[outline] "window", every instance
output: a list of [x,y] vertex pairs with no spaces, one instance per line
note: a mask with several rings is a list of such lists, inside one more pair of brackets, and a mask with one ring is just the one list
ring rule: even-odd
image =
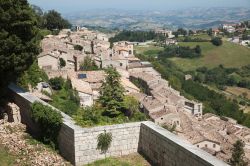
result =
[[120,62],[120,66],[123,66],[122,62],[121,64]]
[[160,119],[163,120],[163,118]]
[[132,51],[130,49],[129,52],[130,56],[132,53]]
[[213,144],[213,148],[216,148],[216,144]]
[[207,148],[207,144],[205,144],[206,149]]
[[199,148],[199,145],[196,146]]

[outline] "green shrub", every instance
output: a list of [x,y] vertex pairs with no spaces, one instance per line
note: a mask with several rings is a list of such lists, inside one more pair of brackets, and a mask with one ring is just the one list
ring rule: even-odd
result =
[[56,78],[51,78],[49,81],[49,82],[51,86],[54,90],[61,90],[64,84],[64,79],[61,77],[54,77]]
[[213,45],[218,46],[222,45],[223,43],[221,39],[221,38],[218,37],[214,37],[211,41]]
[[97,149],[100,150],[101,150],[102,153],[105,153],[105,157],[106,159],[106,154],[108,150],[111,145],[112,139],[112,133],[107,133],[105,129],[104,133],[99,134],[98,136],[97,143],[98,141],[97,145]]
[[62,68],[66,66],[66,62],[63,58],[59,58],[60,64],[61,69]]
[[31,117],[34,122],[38,124],[41,131],[39,139],[46,144],[52,145],[50,146],[56,149],[58,146],[57,140],[59,132],[61,128],[62,122],[62,115],[58,112],[50,107],[42,104],[38,102],[36,102],[32,104],[31,109]]
[[83,49],[84,48],[80,45],[74,45],[74,49],[77,50],[82,51]]

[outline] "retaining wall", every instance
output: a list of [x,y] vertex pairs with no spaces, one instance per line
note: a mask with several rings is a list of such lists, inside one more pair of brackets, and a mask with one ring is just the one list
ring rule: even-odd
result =
[[[96,151],[97,141],[97,136],[105,130],[112,133],[113,138],[111,146],[106,156],[120,156],[138,152],[143,155],[155,165],[164,166],[209,166],[213,165],[218,166],[228,165],[209,154],[194,146],[182,139],[166,130],[151,122],[143,122],[123,124],[90,128],[82,128],[76,125],[72,118],[61,112],[63,119],[63,124],[58,138],[59,146],[59,150],[62,156],[73,164],[78,166],[92,162],[99,159],[106,157],[97,150]],[[21,113],[22,123],[26,124],[31,134],[38,135],[40,131],[37,125],[31,120],[30,113],[30,104],[36,101],[52,107],[57,111],[60,111],[49,105],[36,97],[35,97],[29,93],[24,91],[15,85],[11,83],[9,87],[10,90],[9,95],[20,108]]]
[[153,165],[162,166],[219,166],[226,166],[227,164],[204,151],[189,143],[185,140],[177,136],[161,127],[151,122],[144,122],[141,126],[139,143],[139,147],[138,151],[148,159]]
[[100,133],[104,133],[104,131],[112,133],[112,141],[111,146],[108,151],[107,153],[107,157],[112,156],[118,156],[127,155],[132,153],[136,153],[138,150],[138,146],[140,130],[141,123],[130,123],[126,124],[122,124],[109,126],[94,127],[94,128],[76,130],[75,133],[75,157],[76,165],[81,165],[85,164],[90,163],[96,160],[105,158],[105,155],[100,153],[100,151],[96,149],[97,145],[97,138]]

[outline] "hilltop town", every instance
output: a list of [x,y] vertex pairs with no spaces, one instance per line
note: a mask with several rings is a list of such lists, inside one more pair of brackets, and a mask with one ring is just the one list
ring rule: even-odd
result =
[[[49,78],[60,77],[71,80],[73,88],[77,89],[80,99],[80,103],[82,107],[92,106],[99,97],[99,91],[105,76],[103,69],[111,65],[117,69],[121,76],[121,83],[125,89],[127,94],[135,97],[140,103],[140,107],[142,112],[149,116],[152,121],[168,129],[172,128],[174,133],[187,140],[194,145],[206,151],[220,159],[226,162],[230,159],[232,146],[239,139],[245,142],[245,149],[246,157],[250,160],[250,131],[247,127],[237,124],[237,121],[227,117],[220,117],[211,113],[203,114],[203,105],[201,103],[187,99],[169,85],[168,81],[163,79],[160,74],[155,70],[150,62],[139,60],[134,54],[134,42],[122,41],[113,43],[113,47],[111,49],[108,36],[99,32],[89,30],[83,27],[78,27],[73,31],[66,29],[62,30],[57,36],[49,35],[42,40],[41,45],[43,51],[38,57],[38,66],[45,71]],[[90,71],[81,71],[80,67],[86,57],[90,57],[97,65],[100,70]],[[44,88],[48,88],[43,86],[34,94],[44,100],[44,94],[40,95]],[[60,61],[61,57],[66,63],[64,67],[60,67]],[[81,50],[74,49],[76,45],[82,46]]]
[[[250,31],[249,10],[245,8],[233,8],[229,11],[225,8],[190,8],[184,11],[171,11],[167,12],[149,11],[127,13],[121,10],[95,12],[93,22],[87,22],[80,14],[75,18],[72,14],[69,21],[55,10],[45,11],[38,6],[29,4],[27,0],[0,1],[0,28],[0,165],[73,165],[78,166],[87,165],[123,165],[192,166],[218,166],[236,165],[246,166],[250,161],[250,53]],[[91,20],[93,13],[85,14],[87,20]],[[241,21],[237,16],[242,16]],[[218,21],[220,17],[223,21]]]

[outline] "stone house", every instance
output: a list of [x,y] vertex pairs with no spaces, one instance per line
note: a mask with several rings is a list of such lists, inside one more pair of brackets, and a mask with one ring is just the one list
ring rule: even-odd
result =
[[133,83],[129,81],[129,79],[122,77],[121,80],[121,84],[125,89],[125,93],[128,94],[135,93],[139,93],[140,91],[140,89],[133,84]]
[[177,40],[171,39],[167,39],[165,43],[167,45],[177,45],[178,44]]
[[47,70],[58,70],[59,68],[59,55],[57,54],[52,53],[54,52],[43,52],[39,55],[38,56],[38,64],[40,68]]
[[219,142],[214,141],[206,139],[199,141],[193,144],[199,148],[204,149],[204,150],[207,149],[211,150],[215,152],[217,152],[221,151],[221,147]]
[[134,56],[134,45],[129,43],[129,42],[124,41],[120,41],[120,42],[113,43],[112,53],[114,55],[112,56],[121,55],[124,57]]
[[79,79],[73,78],[71,80],[72,86],[78,93],[80,100],[80,104],[82,107],[91,106],[93,105],[94,101],[93,96],[93,92],[89,83],[86,82]]
[[169,113],[164,110],[160,110],[162,111],[155,112],[151,114],[150,113],[150,117],[153,121],[155,123],[159,125],[164,125],[165,123],[165,125],[173,127],[174,126],[178,128],[182,127],[181,126],[181,121],[179,116],[178,113]]
[[197,117],[202,117],[203,108],[202,103],[198,103],[194,101],[185,100],[187,101],[185,101],[185,105],[184,107],[185,111],[186,111],[192,115],[196,116]]
[[48,70],[57,70],[61,69],[60,66],[60,58],[61,58],[66,62],[66,66],[62,68],[66,68],[68,70],[76,70],[77,66],[76,65],[77,57],[72,53],[70,53],[64,49],[55,49],[49,52],[43,52],[39,55],[38,56],[38,63],[39,67]]

